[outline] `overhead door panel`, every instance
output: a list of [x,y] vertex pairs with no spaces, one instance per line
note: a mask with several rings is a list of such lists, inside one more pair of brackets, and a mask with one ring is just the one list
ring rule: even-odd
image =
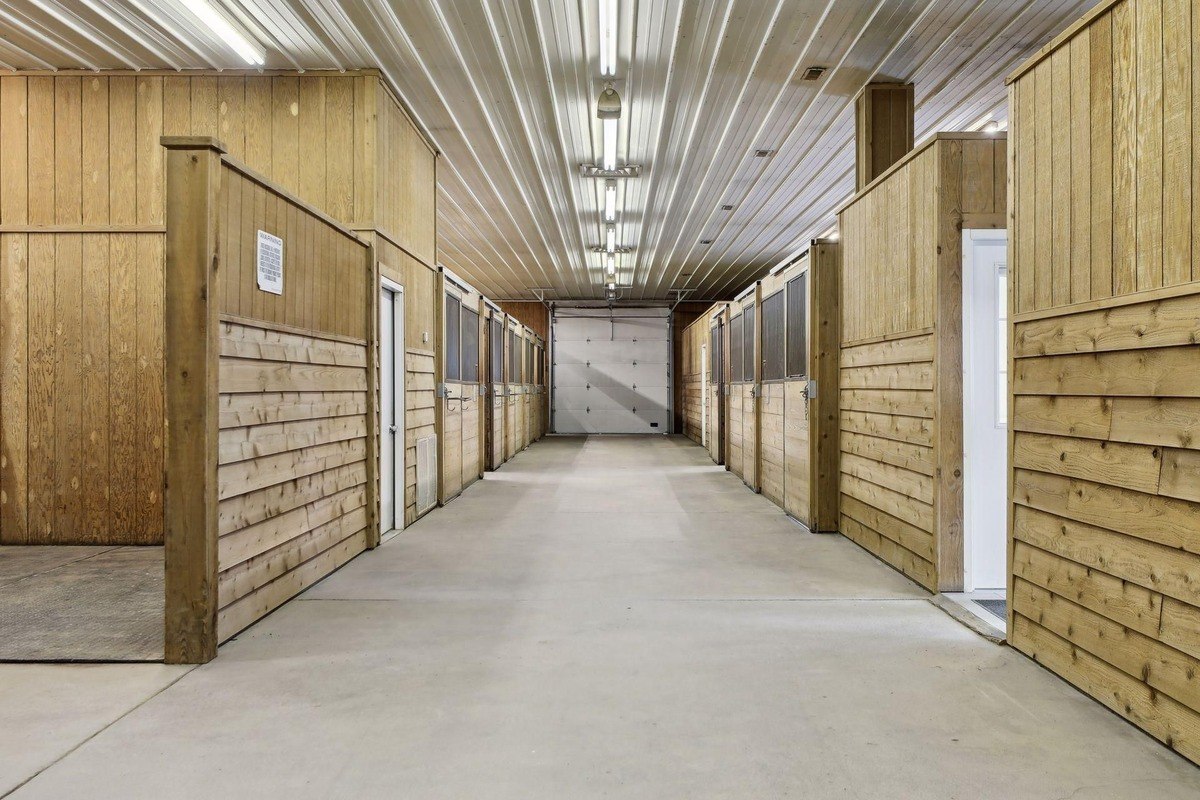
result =
[[666,433],[669,429],[670,405],[670,337],[668,309],[606,309],[555,309],[553,334],[554,358],[553,395],[554,428],[557,433]]

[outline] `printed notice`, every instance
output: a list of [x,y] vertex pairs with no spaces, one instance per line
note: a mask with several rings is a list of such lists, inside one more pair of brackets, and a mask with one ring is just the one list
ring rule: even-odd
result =
[[260,229],[257,234],[257,285],[260,290],[282,296],[283,290],[283,240]]

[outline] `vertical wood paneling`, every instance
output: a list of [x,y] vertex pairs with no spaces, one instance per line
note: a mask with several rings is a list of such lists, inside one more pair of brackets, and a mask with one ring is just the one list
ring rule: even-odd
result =
[[[1137,66],[1134,10],[1127,2],[1116,6],[1111,14],[1113,35],[1113,122],[1114,142],[1113,165],[1113,295],[1126,295],[1136,290],[1138,256],[1137,251],[1138,199],[1137,182],[1138,103],[1136,86]],[[1038,303],[1035,308],[1049,308],[1049,303]]]
[[1163,96],[1162,192],[1163,214],[1163,285],[1172,286],[1191,281],[1192,241],[1191,218],[1193,211],[1191,176],[1192,168],[1192,35],[1191,4],[1186,0],[1163,0]]
[[[1113,267],[1114,239],[1113,212],[1113,88],[1112,19],[1106,15],[1089,28],[1090,63],[1089,109],[1091,116],[1091,205],[1090,216],[1091,248],[1090,270],[1091,297],[1099,300],[1113,295]],[[1020,109],[1024,119],[1031,119],[1032,109]],[[1022,304],[1018,312],[1033,310],[1033,304]],[[1026,219],[1025,227],[1032,229],[1032,220]],[[1023,80],[1018,86],[1019,91],[1026,84]],[[1035,183],[1037,178],[1031,175],[1028,180]],[[1026,260],[1026,254],[1022,251],[1021,258]]]
[[1090,219],[1092,198],[1091,191],[1091,118],[1090,114],[1091,62],[1090,36],[1085,32],[1073,40],[1064,51],[1069,53],[1070,63],[1071,107],[1065,130],[1070,131],[1070,200],[1071,210],[1070,241],[1071,261],[1069,302],[1081,302],[1091,299]]

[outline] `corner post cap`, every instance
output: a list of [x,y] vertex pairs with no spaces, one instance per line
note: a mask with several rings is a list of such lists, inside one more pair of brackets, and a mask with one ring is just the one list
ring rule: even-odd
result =
[[202,136],[162,136],[160,140],[161,145],[167,149],[178,150],[194,150],[211,149],[223,155],[229,152],[223,143],[214,137]]

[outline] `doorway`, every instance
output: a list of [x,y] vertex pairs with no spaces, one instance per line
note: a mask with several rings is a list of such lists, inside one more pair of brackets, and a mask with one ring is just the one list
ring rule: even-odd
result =
[[964,503],[964,592],[997,616],[1004,619],[1004,590],[1007,581],[1006,500],[1008,467],[1007,238],[1006,230],[967,230],[963,232],[963,385]]
[[382,537],[393,536],[404,528],[405,496],[405,387],[404,300],[403,287],[383,277],[381,282],[379,331],[380,351],[380,484],[381,491],[380,532]]

